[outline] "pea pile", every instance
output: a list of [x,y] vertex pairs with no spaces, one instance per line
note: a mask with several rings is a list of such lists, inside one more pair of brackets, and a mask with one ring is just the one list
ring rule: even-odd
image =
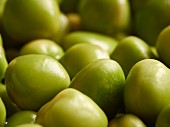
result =
[[170,9],[170,0],[0,0],[0,100],[0,127],[133,127],[170,127],[170,110],[170,52],[169,48],[170,44]]

